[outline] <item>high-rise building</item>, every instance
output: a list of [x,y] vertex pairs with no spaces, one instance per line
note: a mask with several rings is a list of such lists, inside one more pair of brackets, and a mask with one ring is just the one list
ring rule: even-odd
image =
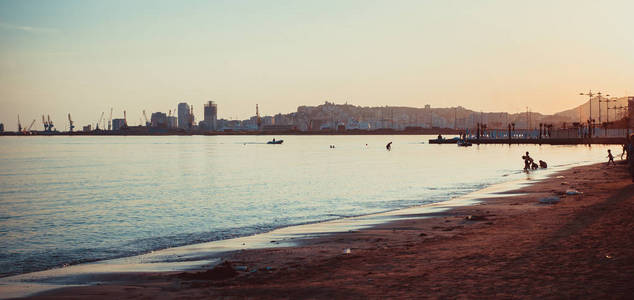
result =
[[188,130],[192,128],[192,117],[190,107],[188,104],[183,102],[178,104],[178,128],[186,130]]
[[212,101],[208,101],[208,103],[204,105],[204,121],[207,127],[206,129],[209,130],[217,130],[217,104]]
[[156,112],[151,114],[151,127],[160,128],[168,128],[168,118],[167,114],[160,112]]

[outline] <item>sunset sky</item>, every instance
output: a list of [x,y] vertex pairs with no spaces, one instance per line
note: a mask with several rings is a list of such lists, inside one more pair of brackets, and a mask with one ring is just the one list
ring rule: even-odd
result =
[[254,115],[256,102],[264,115],[296,111],[298,105],[315,105],[328,101],[366,106],[425,106],[442,107],[460,105],[474,110],[519,112],[529,107],[534,112],[552,113],[573,107],[588,99],[577,94],[590,89],[604,91],[616,96],[634,95],[634,1],[238,1],[6,1],[0,0],[0,120],[7,130],[16,130],[18,113],[24,125],[37,118],[35,128],[41,129],[41,114],[50,114],[59,129],[64,130],[69,111],[78,125],[94,124],[102,113],[114,108],[114,117],[122,117],[122,110],[127,110],[129,123],[137,125],[142,110],[166,112],[184,101],[194,105],[197,119],[202,117],[203,102],[211,100],[218,102],[219,118],[242,119]]

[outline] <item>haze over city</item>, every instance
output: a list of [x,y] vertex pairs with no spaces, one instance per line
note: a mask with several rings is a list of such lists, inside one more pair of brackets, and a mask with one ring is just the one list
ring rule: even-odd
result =
[[210,100],[220,103],[219,118],[244,119],[254,115],[257,102],[263,115],[294,112],[301,105],[317,105],[327,101],[365,106],[401,106],[422,107],[426,104],[436,107],[462,106],[473,110],[520,112],[530,107],[531,111],[550,114],[577,106],[588,99],[577,95],[590,89],[604,91],[615,96],[626,96],[634,90],[634,41],[631,37],[633,3],[628,1],[539,1],[535,2],[507,1],[243,1],[218,2],[194,1],[0,1],[0,120],[7,130],[17,130],[17,113],[27,122],[48,113],[61,126],[70,111],[78,124],[94,123],[102,112],[114,109],[117,118],[127,109],[130,120],[138,120],[143,109],[149,112],[174,110],[177,103],[185,101],[194,105],[197,119],[202,119],[202,104]]

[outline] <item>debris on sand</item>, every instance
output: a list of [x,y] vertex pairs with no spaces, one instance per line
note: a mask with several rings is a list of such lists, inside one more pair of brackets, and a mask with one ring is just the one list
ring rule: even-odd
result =
[[560,200],[560,198],[556,196],[548,196],[550,197],[546,197],[539,200],[540,203],[545,204],[555,204],[559,202]]
[[475,221],[481,221],[486,220],[488,219],[484,216],[478,215],[469,215],[465,217],[466,220]]
[[566,194],[569,195],[578,195],[582,194],[582,193],[578,191],[573,189],[570,189],[566,191]]

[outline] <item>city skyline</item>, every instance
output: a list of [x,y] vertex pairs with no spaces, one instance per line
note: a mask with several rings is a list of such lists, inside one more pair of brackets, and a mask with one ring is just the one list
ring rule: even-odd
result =
[[[590,106],[588,101],[576,107],[550,115],[530,110],[516,113],[502,112],[478,111],[463,106],[445,107],[433,107],[429,105],[422,107],[392,106],[361,106],[350,103],[325,102],[317,105],[306,105],[298,106],[296,111],[253,115],[244,119],[237,119],[218,117],[218,103],[207,101],[203,106],[203,118],[197,120],[193,104],[186,102],[179,102],[176,110],[149,112],[143,111],[137,122],[133,119],[126,119],[126,110],[122,117],[111,111],[111,116],[103,112],[97,123],[80,124],[73,120],[75,131],[123,130],[125,126],[135,127],[135,132],[141,127],[150,129],[149,133],[166,133],[169,129],[173,134],[176,129],[190,132],[233,131],[311,131],[334,130],[339,131],[341,126],[348,130],[369,130],[386,129],[401,130],[419,128],[475,129],[480,123],[492,129],[503,129],[512,124],[516,129],[536,129],[543,124],[558,128],[564,128],[586,123],[590,115]],[[631,112],[628,108],[634,100],[634,96],[626,97],[611,97],[595,95],[592,98],[592,117],[597,127],[604,122],[610,122],[610,126],[617,124]],[[31,121],[21,118],[21,129],[27,131],[40,131],[40,125],[47,131],[69,132],[70,117],[62,123],[48,115],[43,115],[41,125],[37,118]]]
[[631,79],[634,75],[634,41],[628,37],[634,22],[627,14],[634,6],[628,1],[593,2],[573,1],[523,3],[518,1],[376,2],[351,1],[314,3],[277,1],[268,3],[248,1],[226,3],[186,2],[65,1],[47,2],[25,1],[0,1],[0,122],[5,124],[5,130],[16,130],[18,113],[24,123],[50,114],[59,125],[70,112],[77,124],[94,124],[102,113],[114,108],[116,116],[128,111],[128,119],[137,122],[143,110],[150,112],[174,110],[179,101],[194,104],[196,120],[203,119],[202,104],[211,100],[221,104],[222,118],[245,119],[254,114],[255,104],[259,104],[263,115],[291,112],[301,105],[317,105],[326,100],[363,106],[451,107],[462,106],[478,111],[523,112],[528,105],[532,111],[549,114],[572,108],[587,100],[578,94],[592,89],[616,96],[628,96],[632,91]]

